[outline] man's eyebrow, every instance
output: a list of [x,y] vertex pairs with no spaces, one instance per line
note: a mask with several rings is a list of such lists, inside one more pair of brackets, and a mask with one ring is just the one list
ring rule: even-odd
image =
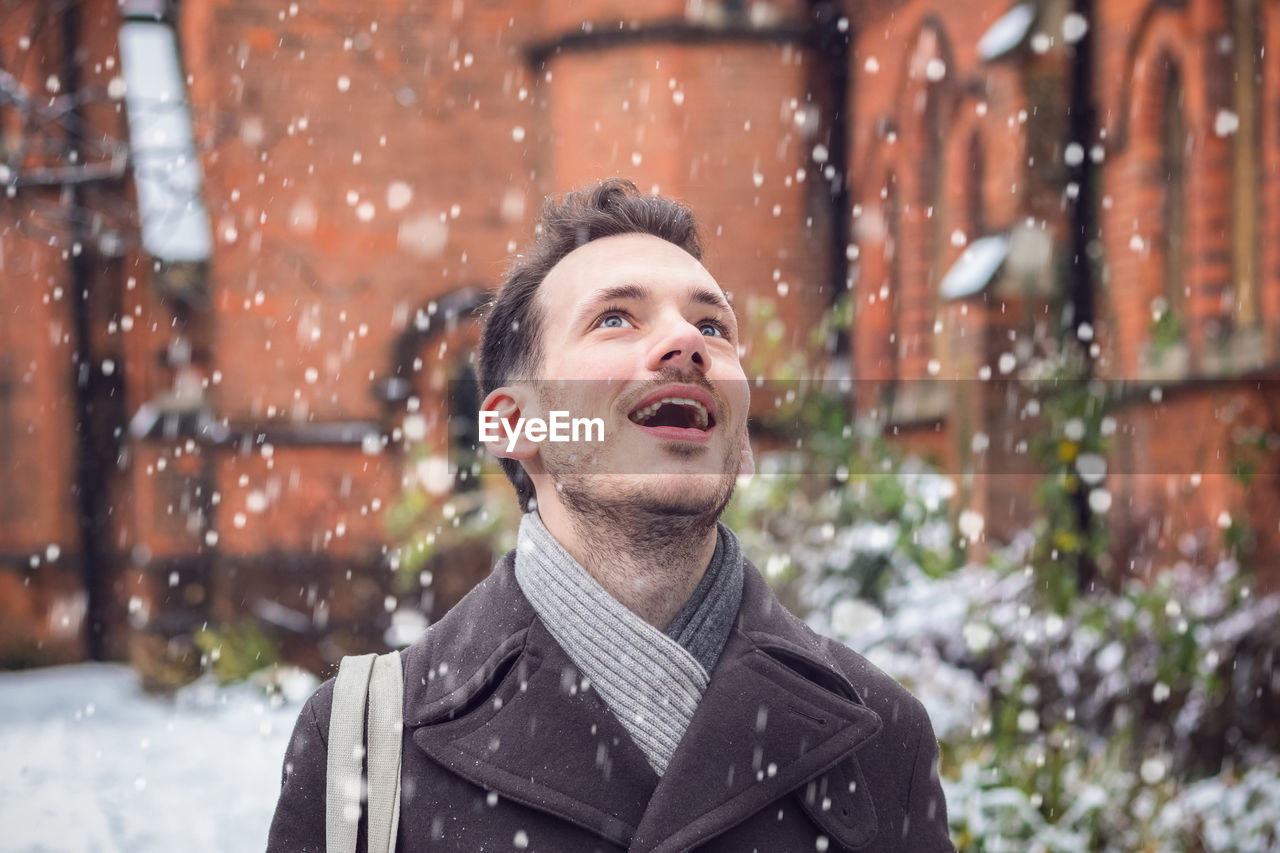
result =
[[650,293],[648,288],[638,284],[628,283],[605,288],[592,294],[585,307],[589,308],[617,301],[642,300],[648,297]]
[[592,293],[584,302],[580,304],[574,315],[575,325],[583,323],[592,318],[594,313],[615,302],[633,300],[642,300],[649,295],[648,289],[637,284],[623,284],[601,289]]
[[696,286],[691,289],[689,298],[693,302],[718,308],[732,313],[732,309],[724,296],[719,292],[705,288]]
[[[622,301],[638,301],[650,298],[651,290],[642,284],[626,283],[601,289],[593,293],[579,308],[575,315],[581,320],[588,319],[592,313],[612,303]],[[732,313],[732,309],[723,295],[711,289],[695,285],[690,288],[687,299],[691,302],[710,306]]]

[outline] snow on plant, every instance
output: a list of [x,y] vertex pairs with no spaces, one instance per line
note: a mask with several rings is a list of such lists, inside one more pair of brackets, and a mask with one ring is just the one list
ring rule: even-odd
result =
[[1164,805],[1154,822],[1159,838],[1169,841],[1171,849],[1255,853],[1280,849],[1280,760],[1273,758],[1256,766],[1237,778],[1230,774],[1223,774],[1194,783],[1183,790]]
[[1146,583],[1135,580],[1081,594],[1070,583],[1046,588],[1044,554],[1031,531],[992,558],[990,565],[952,566],[946,501],[923,465],[894,461],[881,445],[843,482],[815,484],[812,477],[758,476],[741,488],[730,517],[748,553],[760,555],[772,582],[802,611],[814,629],[847,643],[907,686],[926,705],[940,740],[952,831],[962,851],[1066,851],[1097,850],[1246,851],[1275,849],[1280,811],[1280,691],[1280,596],[1256,597],[1247,574],[1229,559],[1209,568],[1178,564]]

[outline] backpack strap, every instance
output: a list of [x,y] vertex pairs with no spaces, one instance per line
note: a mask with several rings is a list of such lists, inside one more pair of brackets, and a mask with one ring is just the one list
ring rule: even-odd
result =
[[334,687],[327,753],[326,798],[326,853],[355,853],[361,807],[364,711],[375,654],[357,655],[342,658]]
[[368,727],[368,853],[391,853],[395,847],[400,805],[401,781],[401,751],[403,736],[403,682],[399,651],[393,651],[377,657],[373,665],[369,688]]
[[326,853],[355,853],[361,808],[364,762],[367,754],[368,853],[393,853],[400,811],[403,684],[399,651],[379,655],[346,656],[341,660],[333,695],[327,755],[326,800]]

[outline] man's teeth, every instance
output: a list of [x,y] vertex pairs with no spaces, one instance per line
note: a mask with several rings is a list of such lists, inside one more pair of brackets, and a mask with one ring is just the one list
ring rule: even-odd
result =
[[653,416],[664,405],[677,405],[689,407],[694,410],[694,422],[697,429],[706,430],[709,424],[709,417],[706,407],[698,401],[688,398],[664,397],[643,408],[632,413],[631,418],[634,422],[642,424]]

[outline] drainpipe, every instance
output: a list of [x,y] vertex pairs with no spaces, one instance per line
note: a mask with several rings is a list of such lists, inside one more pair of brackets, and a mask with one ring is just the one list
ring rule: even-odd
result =
[[[847,292],[852,263],[848,257],[848,245],[851,239],[850,178],[848,153],[850,118],[850,47],[853,33],[851,21],[842,14],[842,8],[838,3],[818,2],[813,7],[815,50],[829,86],[830,112],[829,158],[827,164],[833,171],[831,178],[826,178],[824,166],[821,177],[827,184],[830,221],[829,254],[831,292],[829,301],[832,306]],[[850,329],[839,328],[827,356],[835,362],[847,364],[850,347]]]
[[[99,440],[95,421],[93,360],[90,351],[90,312],[88,300],[91,276],[85,225],[78,216],[68,217],[71,246],[69,255],[75,346],[72,362],[76,415],[77,470],[75,483],[79,525],[82,581],[87,598],[85,618],[85,654],[89,660],[103,660],[105,655],[104,626],[107,586],[104,573],[107,566],[106,529],[101,511],[107,491],[100,458],[108,443]],[[80,90],[81,83],[77,57],[80,41],[79,17],[81,5],[72,3],[63,11],[61,20],[63,80],[67,92],[74,94]],[[82,158],[82,111],[76,106],[69,114],[63,152],[65,163],[78,165]],[[69,182],[63,189],[73,212],[84,208],[84,189],[78,182]]]
[[[1071,50],[1068,139],[1081,145],[1087,153],[1078,165],[1068,166],[1068,179],[1079,188],[1079,194],[1069,209],[1071,266],[1068,287],[1068,301],[1071,312],[1071,334],[1078,338],[1078,331],[1084,323],[1096,330],[1094,262],[1091,252],[1097,250],[1100,233],[1097,215],[1096,185],[1098,178],[1098,168],[1089,153],[1098,140],[1094,85],[1094,34],[1097,30],[1094,15],[1094,0],[1071,0],[1071,11],[1083,17],[1089,27]],[[1088,504],[1088,489],[1078,481],[1073,501],[1079,529],[1087,533],[1092,523],[1092,513]],[[1087,592],[1098,578],[1098,566],[1087,553],[1078,568],[1077,583],[1079,592]],[[1097,372],[1090,339],[1081,346],[1086,381],[1091,381]]]

